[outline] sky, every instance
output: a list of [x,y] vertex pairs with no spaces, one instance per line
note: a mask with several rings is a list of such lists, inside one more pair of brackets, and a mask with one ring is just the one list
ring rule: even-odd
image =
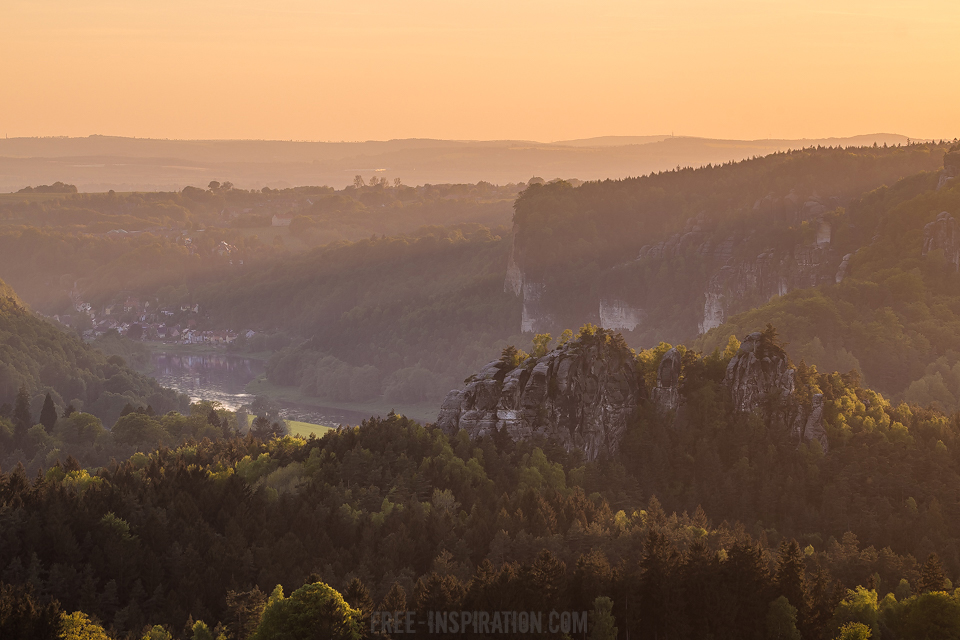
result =
[[686,135],[733,139],[825,137],[884,132],[927,138],[960,137],[960,3],[955,0],[638,0],[628,1],[374,0],[343,2],[308,0],[2,0],[0,10],[0,133],[8,136],[103,135],[187,139],[374,140],[415,137],[482,140],[503,139],[550,141],[608,135]]

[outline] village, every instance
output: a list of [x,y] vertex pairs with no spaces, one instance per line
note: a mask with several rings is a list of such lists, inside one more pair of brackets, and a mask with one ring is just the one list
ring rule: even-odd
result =
[[232,330],[202,330],[198,328],[200,304],[186,304],[175,306],[160,306],[154,301],[147,300],[141,301],[138,297],[127,296],[122,303],[111,303],[98,309],[74,296],[75,313],[49,316],[54,321],[75,331],[86,340],[94,340],[112,331],[135,341],[155,341],[176,344],[194,344],[227,345],[233,343],[241,335],[248,339],[257,334],[251,330],[238,331]]

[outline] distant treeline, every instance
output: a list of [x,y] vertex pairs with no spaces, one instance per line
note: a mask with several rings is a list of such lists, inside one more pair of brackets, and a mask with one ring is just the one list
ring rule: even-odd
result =
[[[10,283],[32,306],[50,314],[64,312],[70,305],[68,293],[78,291],[85,300],[103,303],[122,292],[147,296],[166,286],[175,288],[225,276],[224,271],[261,260],[334,242],[413,232],[421,226],[477,222],[490,226],[509,224],[513,200],[523,185],[497,186],[482,182],[472,185],[389,186],[379,181],[374,185],[352,186],[338,192],[326,186],[250,191],[233,188],[229,183],[212,183],[209,189],[187,187],[179,192],[66,194],[62,197],[30,198],[45,186],[22,192],[23,199],[0,197],[0,277]],[[223,241],[235,249],[228,254],[218,249]]]

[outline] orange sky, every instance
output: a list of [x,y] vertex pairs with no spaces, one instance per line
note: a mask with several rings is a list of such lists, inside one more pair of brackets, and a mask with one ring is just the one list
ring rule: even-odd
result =
[[418,0],[330,2],[319,0],[1,0],[0,17],[0,133],[12,136],[105,134],[143,137],[356,140],[410,137],[552,140],[608,135],[670,134],[738,138],[841,136],[884,131],[920,137],[960,137],[960,2],[923,0],[672,0],[615,2]]

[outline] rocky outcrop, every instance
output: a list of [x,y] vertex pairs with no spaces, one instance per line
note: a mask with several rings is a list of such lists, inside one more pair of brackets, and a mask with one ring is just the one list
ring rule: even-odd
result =
[[809,244],[798,244],[790,251],[767,250],[753,257],[734,256],[734,249],[745,239],[730,235],[719,240],[708,232],[709,221],[704,213],[688,220],[682,233],[676,233],[657,243],[646,245],[640,249],[637,260],[661,260],[694,252],[706,261],[706,266],[712,271],[703,294],[703,316],[697,326],[701,334],[720,325],[732,314],[764,302],[774,295],[783,295],[792,290],[835,281],[839,259],[831,249],[833,226],[825,214],[840,204],[838,199],[823,199],[813,196],[803,201],[794,191],[779,199],[771,194],[755,203],[754,210],[792,224],[809,223],[816,231],[815,239]]
[[612,267],[604,275],[611,285],[601,280],[596,288],[598,300],[579,308],[599,308],[599,314],[580,313],[575,319],[568,316],[568,311],[542,302],[547,292],[542,279],[525,272],[522,248],[516,244],[509,257],[503,288],[523,299],[521,332],[538,332],[561,328],[554,321],[573,326],[586,322],[598,322],[604,328],[627,331],[633,331],[665,328],[647,326],[648,312],[654,318],[660,301],[648,298],[642,287],[633,287],[628,278],[614,277],[617,271],[642,261],[653,273],[665,267],[660,263],[676,258],[686,259],[695,256],[702,262],[706,276],[702,286],[703,316],[685,331],[703,333],[724,323],[729,316],[795,289],[835,282],[841,255],[832,249],[834,229],[828,214],[842,204],[838,198],[822,198],[814,194],[803,197],[792,191],[780,198],[771,193],[755,202],[753,209],[761,216],[780,226],[795,227],[803,223],[812,226],[815,235],[809,243],[785,249],[769,249],[757,255],[744,256],[744,245],[756,232],[744,229],[734,232],[721,233],[709,213],[704,211],[687,220],[682,230],[639,247],[635,260]]
[[508,293],[512,293],[516,296],[520,296],[522,292],[523,282],[523,275],[515,259],[516,246],[514,245],[511,250],[508,261],[507,270],[504,283],[504,291]]
[[835,276],[835,282],[839,284],[845,278],[848,273],[849,269],[849,263],[852,258],[855,254],[853,253],[849,253],[844,255],[838,268],[837,272]]
[[591,460],[616,453],[629,423],[638,409],[644,390],[635,366],[633,355],[625,345],[605,332],[573,341],[539,358],[530,358],[516,367],[501,361],[491,362],[478,374],[469,379],[463,389],[451,391],[443,402],[437,425],[449,434],[464,428],[473,438],[504,429],[513,439],[527,439],[538,435],[556,441],[569,450],[580,449]]
[[792,435],[797,442],[806,442],[817,441],[825,453],[829,448],[827,436],[823,424],[823,417],[824,397],[822,393],[812,395],[810,406],[805,412],[800,412],[795,419],[792,429]]
[[541,325],[549,325],[550,319],[549,314],[544,311],[540,301],[545,288],[544,284],[533,282],[524,282],[522,288],[523,301],[521,315],[521,332],[528,333],[533,333],[538,331]]
[[509,256],[504,283],[504,291],[522,298],[521,323],[521,332],[526,333],[535,332],[542,326],[549,324],[550,318],[549,314],[544,311],[539,301],[545,288],[543,284],[528,281],[518,263],[516,257],[517,248],[515,244]]
[[678,408],[680,400],[679,381],[681,370],[681,355],[677,348],[673,347],[664,354],[658,368],[657,383],[652,394],[653,399],[659,412],[667,413]]
[[632,306],[622,300],[615,298],[602,298],[600,302],[599,314],[600,318],[600,325],[606,329],[619,330],[634,330],[642,321],[645,314],[643,310]]
[[[463,429],[474,439],[503,430],[517,441],[539,436],[556,442],[569,450],[581,449],[589,460],[617,454],[626,430],[648,395],[632,354],[619,337],[603,330],[596,335],[579,338],[539,358],[529,358],[516,367],[502,359],[489,363],[477,374],[468,379],[462,389],[451,391],[444,400],[436,424],[450,435]],[[737,413],[761,413],[771,428],[780,429],[798,443],[817,440],[826,452],[828,445],[823,423],[823,395],[813,394],[804,401],[796,388],[795,373],[781,348],[767,342],[760,332],[748,335],[728,365],[723,382]],[[676,347],[665,352],[659,364],[656,383],[648,398],[657,413],[673,416],[664,423],[677,427],[687,423],[682,414],[686,405],[680,389],[682,355]]]
[[938,181],[937,190],[941,189],[952,183],[960,174],[960,150],[955,150],[951,149],[944,156],[943,164],[944,168]]
[[723,385],[730,390],[735,411],[750,412],[761,407],[766,403],[780,404],[794,392],[794,382],[795,370],[789,366],[786,358],[780,350],[767,346],[760,331],[748,335],[741,344],[737,354],[732,358],[727,367]]
[[788,429],[798,442],[817,440],[826,451],[828,444],[822,422],[823,394],[814,394],[809,402],[800,401],[796,392],[796,372],[789,364],[786,356],[782,350],[766,340],[759,331],[748,335],[741,344],[737,354],[730,360],[725,374],[724,387],[729,390],[735,410],[743,413],[760,412],[774,428]]
[[797,245],[791,254],[782,254],[770,248],[751,259],[733,258],[716,271],[709,281],[705,292],[703,318],[699,325],[700,334],[723,324],[729,315],[751,305],[765,302],[775,295],[783,295],[792,290],[816,286],[821,283],[834,281],[836,262],[827,246],[819,243],[811,245]]
[[956,220],[947,211],[940,213],[934,221],[924,226],[924,238],[922,252],[923,257],[933,250],[942,250],[945,260],[956,269],[960,269],[960,233]]

